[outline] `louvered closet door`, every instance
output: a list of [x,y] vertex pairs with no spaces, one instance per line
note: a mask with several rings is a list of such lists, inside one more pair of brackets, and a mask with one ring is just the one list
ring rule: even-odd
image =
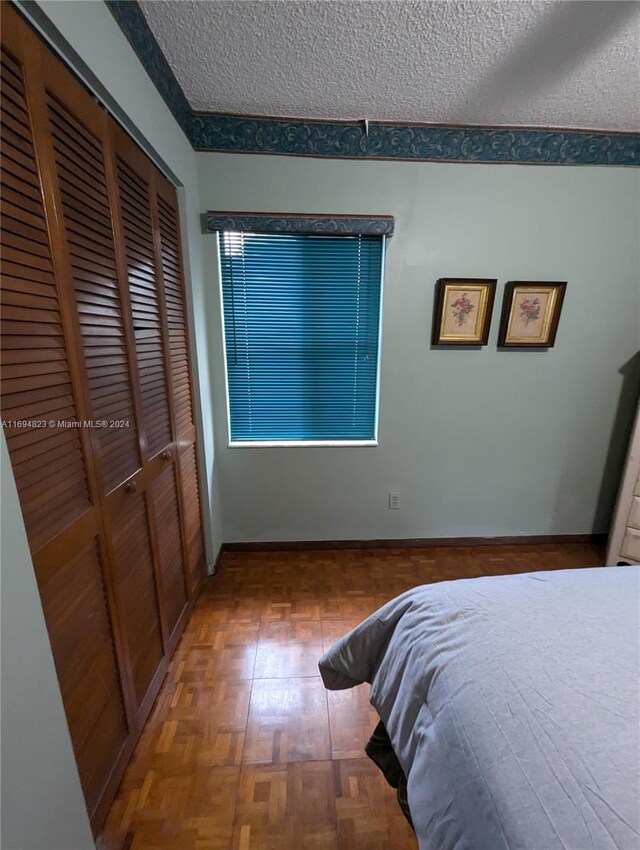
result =
[[120,606],[120,615],[136,709],[143,717],[152,698],[153,683],[165,655],[153,547],[153,538],[143,471],[144,437],[129,301],[123,252],[115,247],[114,222],[117,217],[117,203],[111,200],[110,185],[114,183],[108,139],[108,117],[83,90],[69,94],[65,76],[51,72],[47,77],[46,103],[55,161],[55,173],[60,194],[63,224],[80,327],[92,418],[97,423],[107,423],[107,427],[96,427],[92,431],[114,580]]
[[2,16],[2,225],[2,335],[0,339],[2,415],[53,654],[83,790],[90,814],[94,817],[124,765],[131,741],[126,689],[119,673],[124,664],[124,651],[118,635],[115,601],[107,570],[107,547],[100,520],[99,500],[88,430],[77,425],[90,414],[84,400],[83,378],[73,355],[78,335],[63,282],[69,276],[53,210],[54,194],[46,176],[51,170],[51,149],[40,131],[46,118],[39,73],[32,66],[40,44],[11,10],[4,8]]
[[123,132],[114,127],[112,134],[121,229],[140,391],[141,417],[145,448],[143,460],[145,486],[155,532],[156,556],[165,642],[172,643],[188,601],[185,573],[184,543],[180,519],[176,469],[176,447],[174,417],[171,395],[171,366],[167,333],[162,270],[157,251],[157,212],[155,196],[156,169]]
[[171,392],[175,413],[175,425],[182,512],[184,525],[187,570],[190,593],[195,596],[201,586],[205,575],[204,553],[197,467],[192,390],[188,344],[186,308],[180,248],[179,223],[175,189],[163,178],[158,176],[156,183],[160,258],[164,287],[165,308],[171,376]]
[[194,440],[174,193],[145,156],[28,27],[13,8],[3,2],[2,11],[2,261],[0,365],[2,415],[66,713],[85,797],[95,832],[99,831],[164,675],[200,581],[191,559],[201,545]]

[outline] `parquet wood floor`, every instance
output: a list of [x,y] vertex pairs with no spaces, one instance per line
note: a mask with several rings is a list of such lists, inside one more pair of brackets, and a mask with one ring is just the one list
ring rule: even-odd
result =
[[556,544],[537,546],[494,546],[461,548],[225,553],[219,573],[207,582],[175,654],[161,690],[114,803],[99,846],[105,850],[413,850],[416,842],[379,770],[366,758],[363,748],[377,720],[364,685],[350,691],[326,692],[318,675],[317,660],[333,642],[386,601],[414,585],[457,578],[603,564],[604,550],[588,544]]

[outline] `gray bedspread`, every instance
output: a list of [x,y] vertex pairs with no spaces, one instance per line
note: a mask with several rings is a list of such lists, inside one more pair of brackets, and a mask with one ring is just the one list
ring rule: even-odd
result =
[[320,660],[320,670],[326,687],[339,690],[370,681],[371,701],[383,721],[408,780],[409,804],[421,850],[636,850],[640,845],[640,567],[609,567],[459,580],[418,587],[389,602],[338,642]]

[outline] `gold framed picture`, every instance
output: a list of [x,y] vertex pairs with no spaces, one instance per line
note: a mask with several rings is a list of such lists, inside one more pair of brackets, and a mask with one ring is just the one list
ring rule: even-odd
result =
[[457,278],[440,278],[436,284],[432,330],[432,346],[463,345],[482,346],[487,344],[497,279]]
[[567,282],[509,282],[505,287],[499,333],[498,347],[515,347],[548,348],[554,345]]

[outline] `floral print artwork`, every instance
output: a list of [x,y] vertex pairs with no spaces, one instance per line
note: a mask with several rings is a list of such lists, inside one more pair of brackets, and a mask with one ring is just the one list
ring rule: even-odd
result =
[[518,292],[517,288],[514,293],[509,324],[508,336],[512,338],[535,341],[541,339],[542,335],[546,333],[547,325],[545,318],[549,304],[550,292],[542,290],[535,291],[523,289]]
[[468,296],[468,292],[464,292],[450,305],[452,310],[454,320],[456,325],[460,327],[464,326],[467,322],[469,316],[475,308]]
[[519,303],[520,318],[526,328],[527,327],[540,318],[541,308],[541,303],[538,297],[531,298],[526,298]]

